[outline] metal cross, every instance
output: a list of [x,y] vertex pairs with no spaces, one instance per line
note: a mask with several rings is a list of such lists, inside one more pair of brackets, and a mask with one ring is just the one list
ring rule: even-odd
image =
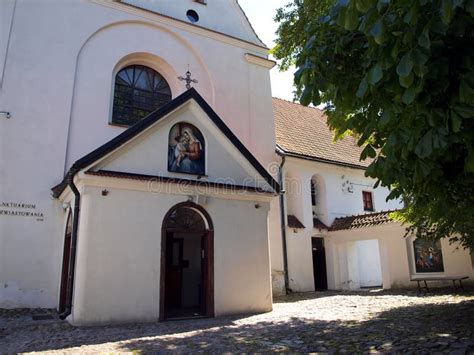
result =
[[199,82],[195,79],[191,79],[191,72],[189,71],[189,67],[188,65],[188,69],[186,73],[185,72],[186,77],[179,76],[178,79],[186,82],[186,89],[188,89],[188,91],[191,87],[191,83],[197,83]]

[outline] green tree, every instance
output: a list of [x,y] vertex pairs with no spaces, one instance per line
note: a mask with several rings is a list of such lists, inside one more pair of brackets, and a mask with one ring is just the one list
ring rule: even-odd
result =
[[278,37],[273,53],[282,63],[281,68],[286,69],[293,63],[297,69],[295,76],[296,98],[304,105],[324,103],[330,127],[334,130],[336,139],[351,133],[359,138],[358,144],[364,146],[361,159],[373,159],[365,174],[378,180],[376,185],[388,186],[392,190],[387,199],[401,198],[407,207],[398,215],[418,237],[437,239],[447,236],[474,251],[474,0],[343,0],[337,1],[293,0],[291,4],[279,10],[275,19],[279,22]]

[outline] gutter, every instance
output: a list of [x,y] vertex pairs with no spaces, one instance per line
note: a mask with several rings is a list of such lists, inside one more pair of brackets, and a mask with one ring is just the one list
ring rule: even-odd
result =
[[75,196],[74,208],[73,215],[71,239],[70,256],[68,270],[67,288],[66,299],[65,311],[59,315],[59,319],[63,320],[71,314],[72,310],[73,289],[74,283],[76,253],[77,249],[77,238],[78,226],[80,207],[80,193],[73,181],[75,173],[78,172],[73,170],[69,172],[67,180],[67,184],[71,189]]
[[356,169],[365,170],[367,170],[368,166],[359,165],[350,163],[348,163],[337,161],[321,158],[306,155],[287,151],[277,145],[277,154],[281,155],[282,154],[283,154],[288,157],[296,158],[304,160],[312,161],[329,164]]
[[286,224],[284,201],[284,196],[285,192],[283,182],[283,167],[286,161],[286,157],[284,153],[277,148],[277,154],[281,156],[282,160],[279,167],[278,176],[280,188],[280,194],[279,198],[280,206],[281,231],[282,238],[283,260],[284,273],[285,293],[288,294],[292,291],[289,286],[288,258],[287,253]]

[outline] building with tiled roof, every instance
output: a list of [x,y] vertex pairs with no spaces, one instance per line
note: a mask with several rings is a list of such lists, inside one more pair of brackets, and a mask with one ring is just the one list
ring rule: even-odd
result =
[[[456,255],[464,261],[459,268],[453,266],[454,260],[446,251],[454,248],[445,241],[438,245],[423,245],[409,237],[405,239],[406,227],[393,218],[392,212],[403,207],[399,201],[385,201],[389,191],[386,187],[374,188],[375,180],[365,176],[365,171],[372,160],[361,161],[360,157],[363,147],[358,147],[356,138],[351,136],[335,141],[333,133],[327,123],[327,117],[323,111],[314,107],[307,107],[274,97],[272,103],[275,122],[276,151],[281,160],[280,170],[281,184],[285,195],[281,198],[283,211],[282,252],[272,254],[272,268],[275,294],[285,286],[293,291],[310,291],[315,289],[357,289],[367,287],[409,287],[411,277],[423,271],[434,272],[450,269],[449,273],[469,272],[469,258],[465,251]],[[436,266],[422,268],[414,261],[428,248],[445,257],[444,261],[438,257]],[[279,241],[275,240],[272,245],[274,250]],[[288,275],[284,283],[282,275]]]

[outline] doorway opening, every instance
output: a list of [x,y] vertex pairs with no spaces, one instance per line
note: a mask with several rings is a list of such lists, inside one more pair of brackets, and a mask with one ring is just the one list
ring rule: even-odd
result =
[[160,303],[160,320],[200,317],[214,317],[213,244],[213,229],[212,222],[208,214],[202,207],[191,202],[186,202],[177,205],[170,210],[164,218],[162,234]]
[[320,238],[312,237],[312,245],[313,267],[314,283],[314,287],[316,291],[323,290],[327,290],[327,282],[326,259],[324,243],[324,239]]
[[382,271],[378,240],[373,239],[371,240],[361,240],[356,242],[358,267],[359,273],[359,288],[383,288]]
[[68,288],[68,281],[70,265],[71,238],[72,230],[72,214],[70,210],[67,218],[66,227],[64,240],[63,257],[62,264],[61,279],[60,290],[58,311],[61,313],[65,312],[66,308],[66,304]]

